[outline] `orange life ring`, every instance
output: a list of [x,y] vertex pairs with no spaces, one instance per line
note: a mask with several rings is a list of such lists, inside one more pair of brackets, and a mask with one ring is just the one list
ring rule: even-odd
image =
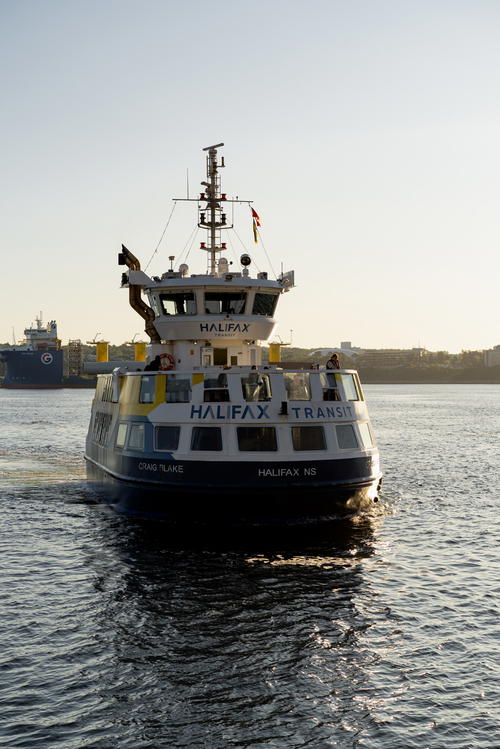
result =
[[170,370],[174,369],[175,365],[175,359],[171,353],[164,353],[160,355],[160,370]]

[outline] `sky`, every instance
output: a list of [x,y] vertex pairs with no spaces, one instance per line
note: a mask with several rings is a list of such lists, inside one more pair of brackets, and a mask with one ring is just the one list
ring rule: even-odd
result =
[[[189,247],[196,216],[192,206],[171,200],[195,194],[205,175],[204,147],[223,141],[226,167],[221,174],[225,193],[251,200],[261,219],[261,243],[254,245],[248,205],[236,210],[237,232],[227,239],[234,262],[244,250],[253,257],[252,270],[295,270],[296,287],[279,300],[277,336],[300,347],[335,347],[343,340],[364,348],[422,348],[453,351],[487,349],[500,343],[498,291],[500,275],[500,4],[495,0],[230,0],[182,0],[0,0],[0,164],[1,248],[0,343],[19,339],[41,310],[44,320],[57,319],[61,341],[104,339],[116,344],[144,337],[142,321],[129,307],[116,255],[124,242],[153,276],[169,268],[169,255],[188,263],[191,272],[205,272],[200,233]],[[155,252],[170,215],[164,238]]]

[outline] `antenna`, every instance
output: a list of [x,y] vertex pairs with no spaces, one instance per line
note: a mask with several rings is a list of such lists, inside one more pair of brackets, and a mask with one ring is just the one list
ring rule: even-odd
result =
[[186,178],[187,196],[188,201],[189,199],[189,169],[187,169],[186,172]]
[[178,198],[175,202],[184,200],[198,203],[198,227],[207,230],[207,242],[200,242],[200,249],[207,251],[208,271],[209,276],[216,276],[218,254],[226,249],[226,243],[221,242],[221,231],[233,228],[233,224],[228,224],[228,204],[232,205],[232,216],[234,220],[234,203],[249,203],[253,201],[241,200],[237,197],[228,199],[226,193],[221,192],[221,184],[219,169],[226,166],[222,156],[218,162],[217,149],[225,145],[222,142],[202,149],[206,154],[206,179],[201,182],[202,190],[197,197],[189,198],[189,176],[187,171],[186,180],[187,198]]

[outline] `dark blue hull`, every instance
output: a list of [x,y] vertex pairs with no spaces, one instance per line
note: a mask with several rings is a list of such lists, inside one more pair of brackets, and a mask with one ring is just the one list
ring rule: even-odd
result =
[[29,351],[11,350],[5,349],[0,352],[0,356],[5,364],[5,375],[1,387],[12,388],[58,388],[63,386],[63,351],[56,349]]
[[373,474],[370,457],[326,461],[277,463],[176,461],[159,461],[119,455],[113,468],[105,467],[87,456],[87,473],[89,480],[98,486],[104,499],[117,511],[141,516],[181,520],[192,522],[220,522],[257,523],[309,521],[349,515],[367,509],[376,498],[380,479],[380,473]]

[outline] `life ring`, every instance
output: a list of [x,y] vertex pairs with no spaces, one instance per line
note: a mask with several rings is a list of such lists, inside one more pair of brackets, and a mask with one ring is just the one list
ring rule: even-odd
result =
[[170,370],[174,369],[175,365],[175,359],[171,353],[164,353],[160,355],[160,370]]

